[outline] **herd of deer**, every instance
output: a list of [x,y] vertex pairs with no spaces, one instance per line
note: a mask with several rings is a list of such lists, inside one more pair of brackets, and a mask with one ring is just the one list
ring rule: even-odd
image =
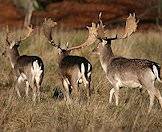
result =
[[[115,102],[117,106],[119,102],[119,89],[122,87],[134,87],[132,88],[142,87],[146,88],[150,97],[149,112],[151,111],[154,101],[154,97],[157,97],[162,108],[162,97],[159,90],[154,86],[155,80],[162,82],[160,79],[160,65],[157,63],[149,60],[143,59],[131,59],[120,57],[114,55],[111,47],[111,43],[113,40],[124,39],[130,36],[136,30],[138,22],[135,17],[135,14],[130,14],[126,21],[125,29],[122,35],[116,34],[114,38],[106,37],[105,33],[106,31],[104,27],[103,23],[101,19],[101,15],[100,13],[98,24],[92,23],[92,27],[88,27],[89,35],[86,41],[81,45],[69,48],[61,48],[60,44],[56,44],[52,37],[52,29],[58,24],[50,19],[46,20],[43,24],[43,31],[46,38],[48,39],[49,43],[57,49],[59,53],[59,70],[63,87],[64,98],[67,102],[71,102],[71,92],[75,93],[78,98],[80,95],[79,88],[79,84],[83,83],[87,90],[88,96],[92,95],[91,94],[91,83],[92,65],[85,57],[77,56],[70,55],[71,51],[81,49],[91,45],[97,40],[99,40],[98,46],[92,51],[98,55],[99,55],[100,62],[103,69],[109,82],[111,83],[113,87],[110,91],[109,103],[111,103],[113,95],[115,96]],[[38,56],[34,56],[20,55],[18,49],[21,42],[29,37],[33,31],[32,27],[28,27],[28,32],[26,36],[17,40],[9,40],[9,32],[7,32],[6,39],[6,46],[5,51],[3,54],[8,56],[13,70],[15,74],[15,89],[19,97],[21,97],[18,86],[22,81],[26,81],[26,86],[25,91],[27,98],[28,96],[29,87],[31,87],[33,91],[33,101],[37,99],[40,100],[40,89],[44,75],[44,67],[42,59]]]

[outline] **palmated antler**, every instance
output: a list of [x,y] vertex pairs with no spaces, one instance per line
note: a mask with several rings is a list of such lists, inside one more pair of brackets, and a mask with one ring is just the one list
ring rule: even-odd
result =
[[[33,31],[32,27],[27,27],[28,32],[27,33],[25,36],[25,37],[22,38],[21,35],[19,39],[16,39],[16,37],[15,33],[11,32],[9,32],[8,26],[6,29],[6,41],[7,43],[6,44],[12,47],[14,46],[16,42],[19,42],[23,41],[29,37],[30,37],[30,36]],[[9,41],[9,39],[10,39],[10,40]]]
[[[117,34],[116,33],[115,37],[111,38],[109,37],[107,38],[113,40],[118,39],[124,39],[132,35],[132,33],[134,33],[136,31],[138,22],[140,21],[138,20],[136,20],[135,15],[135,13],[131,14],[130,14],[126,21],[126,23],[123,35],[121,36]],[[106,37],[105,34],[104,26],[102,22],[101,17],[99,17],[98,32],[98,36],[97,37],[101,38],[105,38]]]
[[53,41],[52,36],[52,32],[53,28],[57,25],[57,23],[53,21],[53,20],[49,18],[49,19],[46,20],[45,18],[45,21],[43,23],[43,32],[45,36],[48,40],[49,42]]
[[59,44],[55,44],[55,43],[52,37],[52,32],[53,28],[57,25],[57,23],[53,21],[53,20],[49,18],[49,19],[46,20],[45,18],[45,21],[43,23],[43,32],[45,36],[48,40],[50,44],[58,49],[59,49],[63,50],[62,49],[60,45],[60,42]]
[[99,15],[99,22],[97,26],[97,37],[103,38],[104,36],[105,38],[105,28],[104,30],[105,26],[102,21],[101,16],[102,16],[102,12],[100,12]]
[[81,49],[85,47],[89,46],[95,42],[96,41],[96,37],[98,33],[97,32],[97,25],[94,23],[93,22],[91,27],[86,26],[88,27],[87,28],[89,32],[88,38],[87,39],[83,44],[69,48],[66,50],[69,51]]
[[24,41],[25,40],[29,37],[30,37],[30,36],[34,29],[33,30],[32,26],[33,25],[29,26],[26,27],[28,31],[26,35],[24,36],[26,37],[21,38],[23,37],[20,37],[20,41]]
[[135,13],[131,14],[130,12],[128,19],[127,17],[126,24],[124,34],[121,39],[127,38],[128,37],[132,35],[132,33],[134,33],[136,31],[138,22],[140,21],[138,20],[136,20],[135,15]]

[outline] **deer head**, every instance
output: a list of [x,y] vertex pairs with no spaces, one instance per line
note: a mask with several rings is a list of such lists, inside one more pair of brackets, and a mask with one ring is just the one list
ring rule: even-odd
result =
[[135,17],[135,13],[131,14],[130,14],[126,21],[125,28],[124,26],[124,31],[120,37],[119,34],[116,34],[115,37],[104,37],[107,35],[105,34],[106,32],[104,28],[106,26],[104,26],[102,21],[101,18],[101,14],[99,18],[98,31],[98,35],[96,36],[99,41],[100,41],[97,47],[98,48],[95,48],[92,52],[96,54],[100,54],[103,48],[106,47],[106,48],[111,47],[111,41],[114,40],[124,39],[129,37],[130,36],[136,31],[138,22],[139,22],[139,20],[137,21]]
[[15,34],[10,32],[9,31],[7,27],[6,36],[6,43],[4,53],[3,51],[2,55],[6,56],[11,54],[12,53],[18,54],[18,50],[17,50],[21,42],[25,40],[30,36],[33,31],[32,27],[27,27],[28,32],[27,33],[25,36],[26,37],[21,37],[21,35],[19,39],[16,39]]

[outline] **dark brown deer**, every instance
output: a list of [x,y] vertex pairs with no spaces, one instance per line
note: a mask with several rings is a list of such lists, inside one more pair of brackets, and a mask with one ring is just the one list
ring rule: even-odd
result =
[[157,97],[162,108],[162,98],[160,92],[154,85],[155,80],[157,80],[161,83],[160,76],[160,65],[157,63],[149,60],[143,59],[130,59],[122,57],[115,56],[112,50],[111,46],[112,40],[124,39],[128,37],[134,32],[136,31],[138,21],[137,23],[134,13],[133,15],[129,14],[131,15],[127,18],[125,30],[124,34],[120,37],[117,35],[113,38],[102,37],[105,32],[103,24],[100,21],[100,32],[102,33],[101,38],[99,33],[98,35],[100,42],[97,47],[94,51],[95,52],[99,55],[100,62],[103,69],[109,82],[111,83],[113,87],[110,91],[109,103],[113,102],[112,101],[113,94],[115,95],[116,103],[117,106],[118,104],[119,89],[122,87],[134,87],[132,88],[141,87],[145,87],[148,92],[150,96],[150,103],[148,112],[150,112],[154,103],[154,97]]
[[33,56],[21,55],[19,53],[18,48],[23,40],[27,39],[29,37],[33,30],[32,28],[28,27],[28,31],[27,35],[23,38],[19,37],[21,38],[18,40],[12,38],[12,40],[8,40],[10,39],[9,37],[11,33],[7,32],[6,39],[6,47],[4,52],[3,55],[5,55],[9,58],[15,77],[16,77],[15,82],[15,88],[19,98],[21,95],[19,91],[19,87],[18,87],[21,82],[24,81],[26,82],[26,86],[25,91],[27,98],[28,96],[29,87],[31,87],[33,91],[33,101],[37,100],[36,99],[37,96],[38,98],[38,102],[40,99],[40,88],[43,80],[44,72],[44,67],[43,62],[41,58],[37,56]]
[[92,27],[87,27],[89,31],[89,35],[86,42],[78,46],[73,47],[65,49],[61,48],[60,45],[55,44],[54,40],[52,38],[52,28],[57,24],[50,19],[46,20],[43,25],[44,33],[48,40],[50,44],[58,49],[59,53],[59,60],[58,64],[59,64],[60,75],[62,79],[62,83],[64,88],[65,100],[67,100],[69,102],[71,101],[70,96],[69,97],[71,89],[77,96],[78,97],[80,96],[80,92],[78,91],[78,87],[80,83],[83,83],[86,88],[88,85],[87,91],[89,97],[91,93],[91,88],[90,90],[91,84],[91,80],[92,66],[91,64],[85,57],[70,55],[70,52],[74,50],[77,50],[90,45],[91,44],[95,42],[97,33],[96,26],[93,22]]

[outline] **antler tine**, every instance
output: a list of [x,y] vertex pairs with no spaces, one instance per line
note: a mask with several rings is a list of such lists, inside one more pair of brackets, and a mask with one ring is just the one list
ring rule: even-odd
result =
[[140,21],[138,20],[136,20],[135,15],[135,13],[131,14],[130,12],[128,19],[127,17],[126,24],[124,34],[122,37],[123,39],[128,37],[132,35],[132,33],[134,33],[136,31],[138,22]]
[[59,46],[61,45],[59,43],[58,45],[53,42],[55,41],[50,41],[50,44],[58,49],[62,50],[63,49]]
[[69,48],[68,47],[67,51],[77,50],[81,49],[85,47],[87,47],[91,45],[95,42],[97,38],[95,37],[98,35],[97,31],[98,29],[95,23],[92,23],[92,26],[90,27],[87,26],[87,28],[89,32],[88,38],[87,39],[83,44]]
[[87,25],[87,27],[89,34],[87,39],[83,44],[69,48],[68,47],[67,51],[78,50],[91,45],[92,44],[96,41],[97,31],[97,27],[95,23],[92,23],[92,27],[88,27]]
[[28,36],[29,38],[34,29],[33,30],[32,25],[31,25],[26,27],[28,31],[28,32],[24,38],[23,39],[20,35],[20,41],[22,41],[28,38]]
[[102,38],[105,37],[105,28],[104,30],[105,26],[102,21],[101,16],[102,16],[102,12],[100,12],[99,15],[98,20],[99,18],[99,22],[97,26],[98,30],[97,28],[97,34],[98,32],[97,36]]
[[118,34],[116,34],[116,37],[110,40],[120,39],[124,39],[132,35],[132,33],[134,33],[136,31],[138,22],[140,21],[138,20],[136,20],[135,15],[135,13],[132,14],[130,13],[128,18],[127,18],[125,27],[124,32],[124,33],[120,38]]

